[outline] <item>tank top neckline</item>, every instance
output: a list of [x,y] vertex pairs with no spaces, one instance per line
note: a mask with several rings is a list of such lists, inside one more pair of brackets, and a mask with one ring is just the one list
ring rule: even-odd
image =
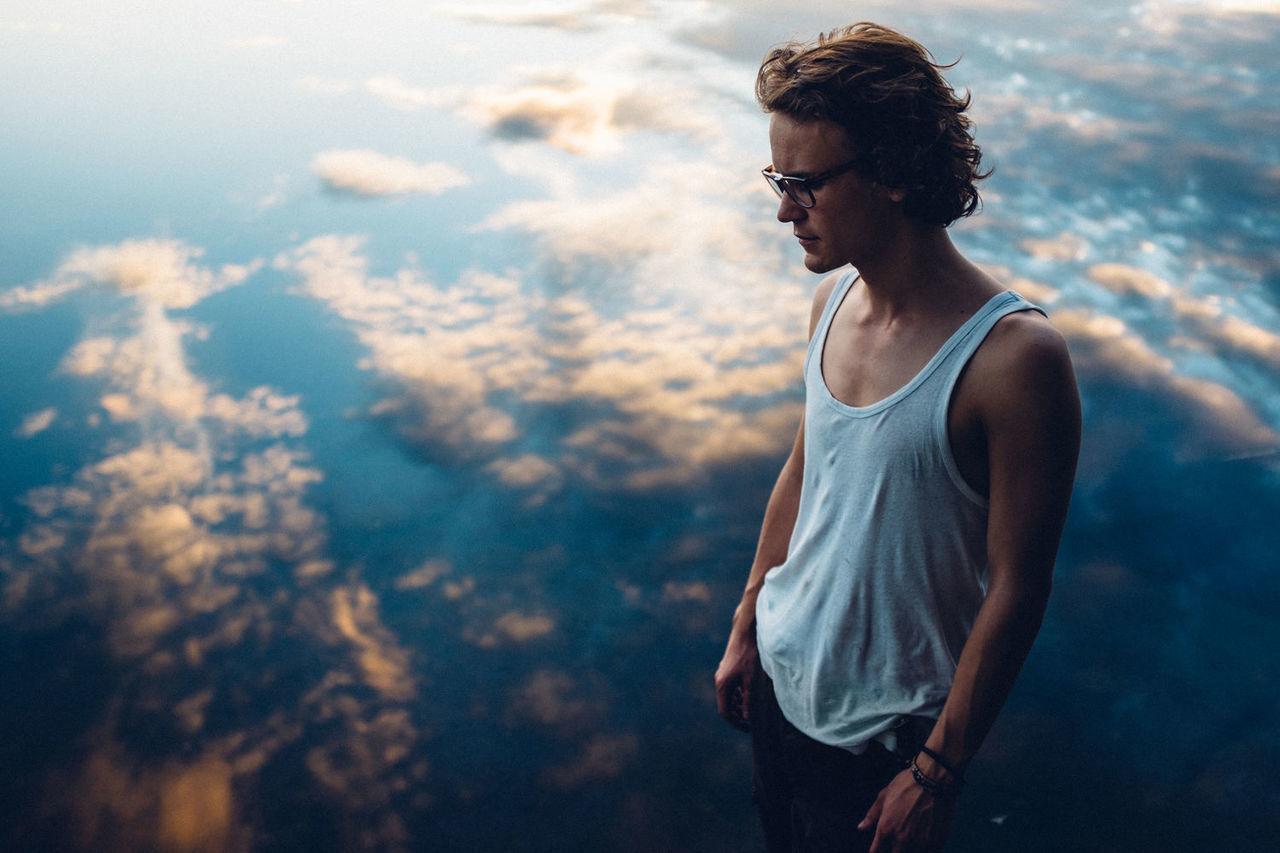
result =
[[1015,291],[1005,290],[994,295],[950,335],[928,362],[905,384],[882,399],[865,406],[852,406],[838,399],[830,390],[823,371],[823,358],[830,328],[836,314],[859,275],[853,270],[845,275],[828,301],[816,340],[816,371],[823,399],[838,412],[855,417],[864,417],[877,414],[891,407],[912,393],[932,375],[951,353],[983,319],[1012,299],[1020,298]]

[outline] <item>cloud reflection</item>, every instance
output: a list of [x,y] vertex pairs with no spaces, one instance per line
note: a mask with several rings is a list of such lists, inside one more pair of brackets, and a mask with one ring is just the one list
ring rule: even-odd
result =
[[[768,488],[800,417],[800,369],[812,287],[758,171],[768,158],[765,121],[750,97],[755,64],[772,43],[850,21],[848,3],[582,1],[534,7],[476,2],[423,11],[369,5],[357,17],[287,4],[232,3],[228,26],[186,27],[180,16],[132,16],[129,55],[96,54],[109,13],[52,23],[0,21],[13,69],[68,68],[13,90],[16,207],[9,274],[24,283],[0,294],[9,397],[0,531],[0,624],[17,690],[3,706],[14,756],[0,843],[52,836],[55,849],[206,849],[553,849],[570,823],[580,848],[752,850],[745,744],[715,722],[709,677],[744,573]],[[983,215],[955,229],[963,250],[1008,285],[1044,305],[1069,338],[1085,394],[1087,447],[1050,619],[972,784],[956,847],[973,850],[1097,849],[1098,829],[1059,816],[1117,808],[1135,818],[1104,833],[1116,849],[1230,847],[1265,823],[1271,728],[1238,729],[1275,705],[1269,623],[1280,399],[1274,76],[1275,4],[1214,0],[1050,7],[1030,0],[940,0],[917,7],[871,0],[856,13],[918,34],[973,92],[979,138],[995,167]],[[1061,732],[1061,749],[1047,754],[1033,733]],[[1060,808],[1030,806],[1032,787]],[[572,821],[587,801],[601,819]]]
[[441,163],[418,164],[406,158],[387,156],[371,150],[330,150],[317,155],[312,164],[314,169],[331,190],[363,196],[383,196],[413,193],[438,194],[470,183],[470,179],[454,167]]
[[[338,577],[328,556],[325,518],[307,504],[308,489],[323,478],[294,443],[308,428],[297,399],[260,386],[241,399],[214,392],[187,368],[182,340],[197,327],[167,314],[245,279],[255,265],[211,271],[193,264],[201,250],[166,241],[127,241],[119,246],[76,251],[47,284],[19,291],[16,305],[60,295],[62,284],[107,286],[134,305],[94,323],[96,331],[73,347],[62,366],[72,377],[105,382],[110,390],[98,402],[113,418],[105,456],[80,468],[68,482],[33,488],[22,499],[31,517],[17,543],[0,542],[5,622],[47,626],[85,620],[100,627],[109,659],[124,673],[102,719],[85,737],[85,758],[48,780],[57,794],[49,805],[68,814],[79,846],[129,849],[248,850],[258,846],[248,795],[263,768],[305,732],[315,731],[302,773],[330,792],[357,848],[398,849],[407,836],[391,801],[426,771],[420,759],[410,759],[419,737],[406,709],[418,695],[407,652],[380,620],[377,598],[367,586]],[[300,639],[316,648],[330,668],[313,683],[287,689],[279,680],[291,645]],[[145,741],[169,729],[190,748],[182,755],[149,756]],[[255,677],[244,684],[222,666],[231,653],[256,663]]]
[[[542,493],[559,488],[565,476],[642,488],[696,477],[710,465],[774,453],[788,442],[799,414],[791,396],[803,341],[801,311],[780,315],[770,300],[749,291],[750,280],[723,286],[723,294],[703,294],[726,307],[722,314],[704,319],[684,306],[653,305],[611,318],[580,297],[546,297],[509,279],[470,272],[460,284],[440,288],[406,269],[386,278],[368,274],[360,239],[332,236],[314,239],[277,262],[301,273],[306,289],[351,323],[370,354],[364,366],[398,382],[404,393],[376,405],[370,414],[395,418],[406,438],[439,454],[444,448],[464,458],[487,458],[490,472],[510,486]],[[520,448],[520,440],[540,432],[543,414],[573,404],[578,425],[541,454]],[[555,218],[532,211],[508,223],[536,221],[576,259],[577,246],[591,244],[593,253],[621,249],[616,238],[595,243],[555,229]],[[631,221],[628,254],[647,254],[649,268],[638,271],[638,279],[678,262],[665,253],[649,253],[649,243],[663,239]],[[729,233],[716,226],[692,236],[709,246]],[[603,238],[623,209],[615,218],[588,217]],[[679,226],[660,219],[654,225],[666,233]],[[715,248],[726,255],[741,243]],[[741,298],[729,311],[731,292]],[[744,400],[759,401],[744,412]]]

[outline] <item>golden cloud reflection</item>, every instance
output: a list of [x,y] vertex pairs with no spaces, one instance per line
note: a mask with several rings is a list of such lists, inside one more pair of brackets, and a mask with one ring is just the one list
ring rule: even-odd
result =
[[1089,277],[1114,292],[1124,295],[1135,295],[1148,300],[1149,310],[1164,310],[1188,327],[1196,346],[1218,347],[1224,352],[1248,356],[1274,369],[1280,367],[1280,333],[1243,319],[1228,301],[1219,296],[1198,297],[1146,270],[1118,263],[1096,264],[1088,269]]
[[332,617],[335,628],[358,649],[356,660],[366,684],[390,700],[408,701],[415,695],[414,680],[409,670],[408,652],[398,646],[393,635],[382,625],[377,612],[377,599],[367,586],[361,585],[354,589],[336,589],[331,593]]
[[580,732],[585,728],[597,724],[607,713],[607,703],[599,699],[586,698],[579,681],[567,672],[548,669],[540,669],[532,673],[524,683],[512,691],[506,717],[507,725],[533,723],[558,729],[566,736]]
[[108,739],[85,762],[77,777],[67,780],[68,807],[73,817],[78,843],[82,849],[146,850],[152,849],[185,853],[232,853],[253,850],[252,837],[238,811],[233,788],[236,772],[226,753],[235,751],[233,745],[224,741],[188,760],[172,759],[153,765],[143,764],[120,744]]
[[[309,752],[296,773],[330,794],[341,824],[350,828],[350,849],[403,849],[405,837],[400,800],[427,767],[414,753],[420,737],[408,713],[418,692],[409,655],[380,617],[377,597],[366,584],[334,572],[324,517],[308,505],[308,490],[324,477],[297,443],[308,427],[297,398],[260,386],[239,399],[217,392],[188,369],[182,340],[197,328],[167,315],[169,307],[186,307],[248,273],[216,273],[192,264],[202,251],[163,241],[128,241],[120,246],[77,251],[52,280],[104,285],[133,301],[134,309],[100,321],[62,360],[65,373],[108,386],[99,403],[117,425],[104,437],[105,455],[80,467],[67,481],[30,489],[22,499],[30,518],[16,542],[0,541],[0,568],[5,620],[17,624],[54,626],[76,620],[100,627],[106,658],[122,672],[103,718],[83,735],[83,758],[49,775],[49,808],[67,815],[83,849],[248,850],[258,846],[250,800],[262,770],[285,746],[306,736]],[[281,650],[304,642],[329,669],[313,681],[280,680]],[[250,663],[254,676],[244,681],[219,666],[231,652]],[[20,291],[20,302],[38,301],[59,288],[42,285]],[[181,746],[161,753],[135,743],[143,735]]]
[[1245,453],[1280,446],[1280,434],[1266,424],[1238,394],[1215,382],[1179,374],[1172,360],[1156,352],[1120,319],[1077,309],[1054,312],[1054,322],[1071,341],[1073,358],[1079,371],[1122,378],[1136,387],[1151,391],[1179,402],[1194,424],[1194,433],[1178,448],[1180,457],[1195,458],[1217,452]]
[[575,788],[591,782],[598,782],[616,777],[622,774],[627,767],[636,760],[639,750],[639,739],[635,734],[629,733],[616,734],[600,733],[589,738],[582,746],[578,755],[568,763],[550,768],[543,774],[543,784],[562,789]]
[[[643,306],[614,317],[577,296],[546,297],[508,278],[470,272],[452,287],[438,287],[405,268],[386,278],[369,275],[360,239],[333,235],[313,239],[276,263],[301,273],[305,289],[349,322],[370,354],[360,365],[396,381],[405,392],[376,406],[370,414],[394,417],[405,436],[433,449],[488,460],[488,470],[503,484],[529,492],[535,504],[560,487],[566,476],[585,478],[602,487],[644,488],[685,481],[710,465],[777,453],[789,443],[800,414],[793,399],[802,355],[805,297],[781,284],[775,288],[795,297],[791,312],[777,310],[782,297],[768,293],[759,271],[715,292],[692,290],[690,303],[702,299],[712,307],[705,313],[688,306]],[[534,453],[517,446],[537,426],[538,407],[562,406],[573,402],[580,426],[559,438],[555,451]],[[723,234],[712,228],[696,238],[710,246]]]

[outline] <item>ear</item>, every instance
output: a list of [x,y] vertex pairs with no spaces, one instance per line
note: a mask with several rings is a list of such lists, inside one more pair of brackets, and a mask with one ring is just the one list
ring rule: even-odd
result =
[[888,198],[894,202],[900,204],[905,200],[906,192],[900,188],[895,188],[885,187],[884,190]]

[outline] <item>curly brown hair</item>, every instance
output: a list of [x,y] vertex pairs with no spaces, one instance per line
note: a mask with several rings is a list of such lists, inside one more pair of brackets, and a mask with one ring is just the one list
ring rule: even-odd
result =
[[975,183],[992,173],[979,171],[981,153],[971,134],[971,121],[964,113],[970,102],[969,94],[959,97],[939,72],[955,65],[938,65],[928,51],[917,42],[889,28],[867,21],[827,32],[811,43],[789,42],[771,50],[762,63],[756,80],[756,96],[765,112],[779,112],[798,120],[826,119],[842,126],[860,160],[858,169],[865,178],[904,192],[904,214],[919,221],[945,226],[974,212],[981,202]]

